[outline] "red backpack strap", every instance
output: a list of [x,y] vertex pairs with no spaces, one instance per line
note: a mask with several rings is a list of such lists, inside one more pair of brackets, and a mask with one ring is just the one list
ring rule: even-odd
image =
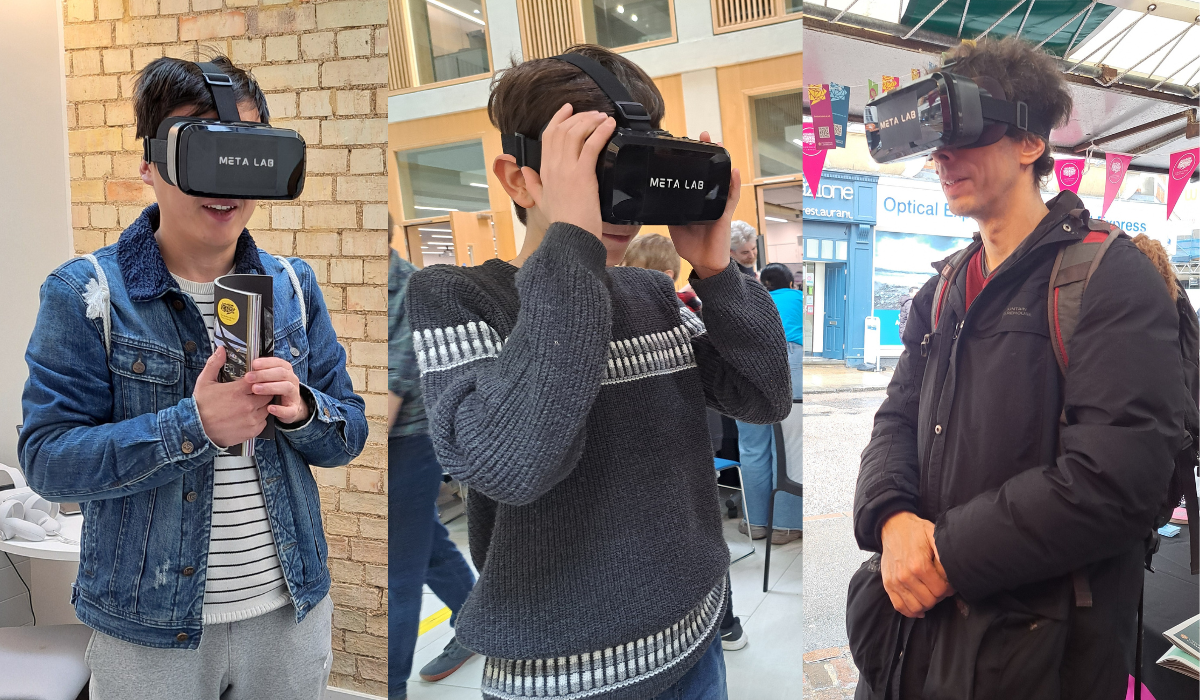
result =
[[950,256],[947,264],[941,269],[933,301],[931,316],[931,333],[937,329],[944,300],[952,283],[962,266],[977,249],[977,245],[970,245]]
[[1087,223],[1090,232],[1081,240],[1063,245],[1059,250],[1050,276],[1047,308],[1052,344],[1059,367],[1065,378],[1069,360],[1067,346],[1077,326],[1082,309],[1083,294],[1091,278],[1108,248],[1123,233],[1120,229],[1098,220],[1093,220]]

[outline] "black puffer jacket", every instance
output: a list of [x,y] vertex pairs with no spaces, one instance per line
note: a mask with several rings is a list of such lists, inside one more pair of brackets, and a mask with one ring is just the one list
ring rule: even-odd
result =
[[[1064,382],[1053,354],[1047,317],[1047,285],[1058,248],[1087,234],[1087,221],[1069,214],[1083,203],[1068,191],[1048,203],[1050,214],[997,270],[965,314],[965,265],[948,291],[937,329],[930,331],[936,276],[916,296],[903,338],[905,348],[863,454],[854,507],[855,535],[862,549],[879,552],[881,523],[898,511],[911,511],[936,523],[935,543],[951,584],[959,592],[915,624],[925,633],[912,636],[934,646],[925,699],[1005,698],[1036,700],[1123,698],[1132,663],[1144,547],[1173,469],[1173,457],[1186,443],[1183,421],[1188,401],[1179,349],[1177,313],[1159,271],[1125,236],[1113,243],[1088,285],[1076,333],[1068,346],[1069,368]],[[896,658],[914,623],[903,623],[883,592],[876,559],[865,564],[851,585],[847,616],[852,649],[865,681],[858,697],[881,698]],[[1081,571],[1095,600],[1090,608],[1075,605],[1072,572]],[[1059,417],[1065,401],[1066,426],[1059,432]],[[927,334],[928,358],[921,352]]]

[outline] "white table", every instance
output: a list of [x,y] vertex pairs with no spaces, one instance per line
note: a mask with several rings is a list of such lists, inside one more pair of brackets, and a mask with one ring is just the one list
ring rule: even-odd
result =
[[[32,608],[38,625],[79,624],[70,600],[77,573],[80,550],[79,544],[68,544],[52,537],[39,542],[18,539],[0,540],[0,551],[30,559],[30,576],[27,582],[30,588]],[[84,516],[77,514],[65,516],[61,534],[75,542],[80,542]]]

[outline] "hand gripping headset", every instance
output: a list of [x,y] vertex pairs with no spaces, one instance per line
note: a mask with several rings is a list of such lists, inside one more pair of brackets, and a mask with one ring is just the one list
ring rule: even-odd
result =
[[1048,144],[1051,126],[1031,113],[1026,102],[1005,101],[1002,87],[995,79],[985,76],[974,80],[945,71],[941,71],[869,102],[864,109],[864,125],[871,156],[878,164],[927,155],[940,148],[978,148],[998,142],[1012,125],[1043,138]]
[[144,160],[156,164],[162,177],[188,195],[199,197],[240,199],[293,200],[302,194],[305,179],[306,143],[296,131],[241,120],[233,90],[232,79],[213,63],[198,63],[217,108],[218,120],[189,117],[169,117],[160,124],[156,138],[144,138]]
[[[672,136],[664,130],[652,130],[649,113],[642,104],[634,101],[628,91],[612,73],[595,61],[579,54],[563,54],[553,58],[573,64],[585,72],[614,104],[617,127],[596,163],[602,221],[615,224],[651,224],[674,225],[717,220],[724,214],[731,176],[731,162],[727,151],[718,145]],[[519,167],[540,168],[540,141],[521,134],[503,134],[503,153],[514,156]]]

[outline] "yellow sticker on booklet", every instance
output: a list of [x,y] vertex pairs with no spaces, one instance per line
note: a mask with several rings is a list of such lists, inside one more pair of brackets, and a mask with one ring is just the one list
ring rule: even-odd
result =
[[217,304],[217,312],[219,319],[224,325],[229,326],[236,324],[239,318],[239,311],[236,303],[229,299],[225,298],[220,300]]

